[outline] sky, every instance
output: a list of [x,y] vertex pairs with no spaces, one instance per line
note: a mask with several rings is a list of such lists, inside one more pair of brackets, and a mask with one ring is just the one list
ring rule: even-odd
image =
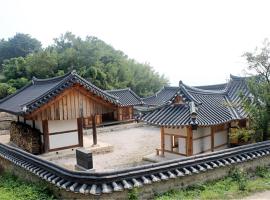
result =
[[255,1],[240,0],[166,0],[62,0],[0,0],[0,38],[9,38],[18,33],[26,33],[42,42],[44,47],[53,43],[53,39],[68,31],[83,38],[88,35],[95,36],[109,44],[141,63],[148,63],[158,72],[165,75],[172,85],[178,85],[179,80],[190,85],[206,85],[226,82],[230,74],[239,75],[244,75],[243,71],[246,67],[246,63],[242,55],[246,52],[251,52],[266,38],[270,38],[270,1],[254,0]]

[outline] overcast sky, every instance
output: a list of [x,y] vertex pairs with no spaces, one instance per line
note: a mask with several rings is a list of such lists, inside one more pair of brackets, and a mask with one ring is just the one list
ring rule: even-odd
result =
[[0,0],[0,38],[8,38],[13,36],[16,32],[27,33],[41,41],[45,47],[53,42],[53,38],[59,37],[63,33],[70,31],[83,38],[87,35],[95,36],[110,44],[115,48],[124,51],[129,57],[141,62],[147,62],[157,71],[164,74],[170,81],[172,85],[176,85],[180,79],[187,84],[196,85],[220,83],[224,82],[229,78],[229,74],[241,75],[245,66],[245,60],[240,56],[247,51],[253,51],[255,47],[261,44],[264,38],[270,38],[270,1],[224,0],[215,0],[211,1],[201,0],[195,1],[165,0],[161,1],[155,0],[136,0],[132,1],[124,0],[98,0],[94,1],[88,0],[12,0]]

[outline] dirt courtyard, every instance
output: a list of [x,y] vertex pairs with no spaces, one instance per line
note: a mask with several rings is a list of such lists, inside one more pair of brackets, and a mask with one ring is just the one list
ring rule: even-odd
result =
[[[117,169],[126,167],[130,166],[134,166],[149,163],[145,161],[142,161],[142,157],[146,155],[154,153],[156,148],[160,147],[160,132],[159,128],[147,126],[142,127],[132,128],[110,132],[102,133],[98,133],[98,141],[101,142],[107,143],[113,146],[114,150],[108,153],[100,154],[93,155],[93,163],[95,171],[104,171]],[[75,155],[71,155],[67,156],[55,156],[55,158],[50,158],[49,160],[55,163],[63,166],[70,169],[74,169],[74,165],[76,164]],[[86,147],[92,144],[92,135],[84,135],[84,143]]]

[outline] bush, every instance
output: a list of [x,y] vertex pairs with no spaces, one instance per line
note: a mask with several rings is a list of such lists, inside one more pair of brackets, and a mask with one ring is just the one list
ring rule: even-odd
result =
[[269,168],[268,168],[265,166],[258,166],[257,168],[256,166],[255,175],[262,178],[270,178],[270,172]]
[[246,190],[247,180],[247,176],[245,172],[244,171],[237,168],[232,168],[229,173],[229,177],[231,177],[233,181],[235,181],[238,185],[239,190],[243,191]]
[[254,130],[249,130],[244,128],[240,128],[238,129],[231,129],[229,136],[231,141],[237,141],[237,143],[244,143],[248,142],[256,140],[255,139],[255,135],[256,135]]
[[131,200],[138,200],[138,192],[137,188],[134,188],[128,192],[128,199]]
[[15,200],[33,200],[42,199],[46,200],[55,199],[53,196],[52,192],[45,185],[38,183],[28,183],[22,180],[21,180],[14,176],[10,174],[4,174],[0,176],[0,199]]

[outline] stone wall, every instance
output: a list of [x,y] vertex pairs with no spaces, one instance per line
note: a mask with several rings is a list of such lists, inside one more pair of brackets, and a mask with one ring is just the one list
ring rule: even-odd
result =
[[[225,176],[227,176],[231,167],[236,167],[241,168],[244,170],[254,170],[258,166],[269,166],[270,162],[270,155],[261,157],[241,163],[234,164],[230,166],[216,168],[195,174],[185,176],[172,179],[165,181],[156,182],[151,184],[142,186],[143,187],[138,188],[138,199],[153,199],[155,195],[164,193],[170,190],[175,189],[180,189],[192,185],[222,178]],[[83,194],[71,192],[61,188],[57,187],[42,179],[30,172],[16,165],[2,157],[0,157],[0,166],[2,170],[7,171],[19,177],[28,181],[35,182],[40,182],[46,184],[54,193],[57,198],[62,199],[95,199],[104,200],[113,199],[115,200],[128,199],[129,190],[125,190],[121,192],[115,192],[108,194],[104,194],[96,196],[89,194]]]
[[28,125],[20,122],[17,122],[13,121],[12,123],[11,121],[10,134],[10,141],[14,143],[16,145],[24,150],[33,154],[40,154],[41,152],[41,132],[40,134],[39,130],[35,129]]
[[10,128],[10,122],[16,120],[17,118],[16,116],[5,112],[0,112],[0,130],[9,130]]

